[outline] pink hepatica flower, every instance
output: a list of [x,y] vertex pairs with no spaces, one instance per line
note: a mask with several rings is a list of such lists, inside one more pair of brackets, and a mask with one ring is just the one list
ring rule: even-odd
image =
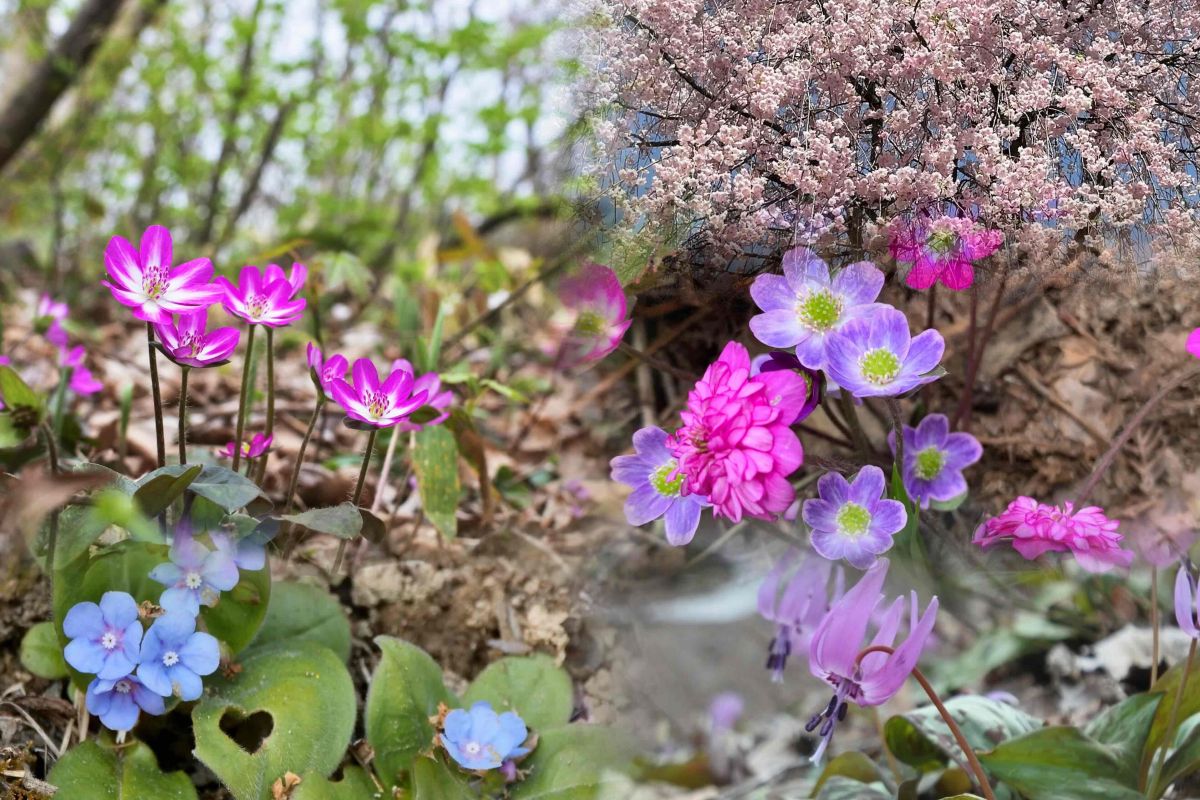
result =
[[424,405],[428,397],[428,391],[419,391],[414,394],[414,379],[411,372],[401,369],[393,370],[386,380],[381,383],[375,365],[368,359],[357,359],[352,368],[353,385],[342,379],[335,379],[332,384],[334,398],[343,408],[350,418],[366,425],[382,428],[394,426],[405,420],[411,413]]
[[1065,502],[1061,508],[1040,503],[1030,497],[1022,496],[1013,500],[1003,513],[987,521],[976,530],[973,541],[984,549],[1010,539],[1015,550],[1027,559],[1032,560],[1046,552],[1071,552],[1081,567],[1090,572],[1107,572],[1114,566],[1129,567],[1134,553],[1120,548],[1123,537],[1117,530],[1119,522],[1106,517],[1099,507],[1091,506],[1075,511],[1071,502]]
[[124,237],[114,236],[106,246],[105,263],[108,279],[102,282],[119,302],[131,308],[135,317],[150,322],[166,322],[172,313],[183,313],[206,307],[220,298],[220,289],[210,282],[214,270],[208,258],[195,259],[172,267],[172,237],[167,229],[158,225],[149,227],[142,236],[140,249],[135,249]]
[[609,267],[589,262],[577,275],[563,279],[559,286],[560,297],[565,306],[574,313],[573,323],[561,346],[559,362],[567,366],[594,361],[608,355],[616,349],[631,323],[626,317],[627,307],[625,295],[616,274]]
[[59,348],[65,348],[68,342],[68,335],[62,324],[68,314],[68,307],[66,303],[53,300],[48,294],[43,294],[40,298],[35,313],[35,328],[44,334],[47,341]]
[[667,445],[684,477],[682,494],[707,496],[716,514],[738,522],[744,515],[770,520],[790,507],[796,494],[787,477],[803,463],[803,451],[799,440],[790,427],[806,403],[808,383],[792,370],[770,371],[751,376],[751,363],[746,347],[731,341],[690,392],[686,408],[681,415],[684,425],[669,438]]
[[[776,624],[776,632],[769,645],[766,666],[771,672],[773,682],[781,682],[788,658],[794,656],[803,658],[808,656],[812,636],[832,604],[842,596],[844,589],[844,572],[824,558],[806,557],[788,580],[780,595],[780,585],[799,557],[799,551],[790,547],[777,561],[761,585],[757,597],[758,612],[766,620]],[[828,585],[831,573],[835,576],[832,597],[829,592]]]
[[333,399],[332,384],[335,379],[344,379],[349,366],[347,359],[340,354],[336,354],[326,360],[320,349],[310,342],[307,347],[307,360],[310,371],[310,376],[321,394],[327,399]]
[[898,396],[941,377],[936,370],[943,354],[945,345],[941,333],[931,329],[911,338],[907,319],[903,313],[885,305],[868,319],[853,320],[829,337],[826,370],[830,379],[856,397],[881,396]]
[[899,221],[892,226],[889,249],[896,261],[912,265],[905,282],[912,289],[925,290],[939,281],[952,290],[959,291],[970,287],[974,279],[973,263],[992,254],[1002,244],[1003,236],[999,231],[982,228],[969,218],[953,216],[944,216],[931,221],[911,222]]
[[71,370],[68,387],[75,395],[89,395],[100,391],[105,387],[103,383],[96,379],[87,367],[82,364],[87,352],[82,345],[61,351],[61,364],[62,368]]
[[880,621],[875,635],[868,645],[863,642],[872,616],[882,597],[882,590],[889,564],[885,557],[877,561],[855,586],[836,602],[813,634],[809,652],[810,672],[832,686],[835,693],[825,709],[811,718],[805,728],[810,732],[818,729],[822,740],[812,758],[813,762],[819,761],[832,740],[836,723],[844,719],[850,702],[863,707],[881,705],[895,695],[916,665],[934,627],[939,602],[934,596],[919,619],[917,592],[911,592],[909,637],[891,653],[875,652],[858,659],[859,652],[870,645],[892,646],[898,634],[905,603],[903,597],[897,597]]
[[[255,433],[249,442],[243,442],[241,446],[241,457],[245,459],[256,458],[264,454],[270,448],[274,436],[265,436],[260,433]],[[235,442],[230,441],[226,444],[223,450],[217,452],[220,457],[233,459],[234,455]]]
[[[414,382],[411,391],[414,395],[424,391],[427,395],[424,408],[433,410],[436,414],[433,418],[421,423],[404,420],[397,425],[397,431],[402,432],[418,431],[428,426],[435,426],[444,422],[449,416],[448,408],[453,400],[453,392],[449,390],[441,391],[440,376],[435,372],[430,372],[417,377]],[[403,370],[415,375],[415,371],[411,363],[405,359],[398,359],[392,362],[392,371]]]
[[1200,328],[1195,328],[1189,335],[1186,342],[1186,349],[1193,357],[1200,358]]
[[297,297],[306,278],[307,270],[303,264],[293,264],[290,278],[285,276],[282,269],[274,264],[270,264],[261,272],[257,266],[248,265],[241,268],[236,285],[223,275],[216,279],[223,291],[223,305],[230,313],[251,323],[277,327],[289,325],[299,319],[306,305],[305,299]]
[[178,315],[178,321],[169,320],[156,324],[155,329],[159,340],[168,355],[175,363],[191,367],[210,367],[226,363],[238,345],[240,332],[234,327],[221,327],[207,332],[208,308]]

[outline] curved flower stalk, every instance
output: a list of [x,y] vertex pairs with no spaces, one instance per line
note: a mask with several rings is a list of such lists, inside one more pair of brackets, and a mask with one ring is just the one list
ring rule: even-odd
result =
[[[826,559],[806,557],[791,575],[781,593],[779,587],[801,554],[794,548],[789,548],[777,561],[760,586],[757,597],[757,607],[759,615],[776,625],[776,632],[769,645],[766,667],[771,673],[773,682],[782,682],[787,662],[790,657],[808,658],[812,635],[833,604],[844,594],[844,571]],[[833,588],[829,591],[829,578],[833,574]]]
[[818,498],[805,501],[802,510],[803,519],[812,528],[811,543],[814,550],[824,558],[831,560],[844,559],[857,569],[867,569],[885,552],[892,547],[894,535],[905,527],[908,515],[902,502],[884,498],[886,486],[883,470],[873,465],[863,466],[852,482],[835,472],[828,472],[818,480]]
[[240,332],[234,327],[222,327],[207,331],[208,307],[200,310],[178,315],[176,319],[169,319],[155,324],[155,331],[159,344],[170,360],[181,368],[181,382],[179,400],[177,444],[180,464],[187,464],[186,442],[188,381],[191,368],[205,368],[218,366],[228,362],[240,339]]
[[635,454],[615,457],[611,461],[611,478],[630,487],[633,491],[625,501],[624,510],[629,525],[640,526],[665,516],[665,532],[668,543],[674,546],[684,546],[692,540],[699,525],[702,509],[710,505],[703,495],[681,493],[685,477],[679,472],[678,463],[668,448],[669,435],[659,427],[651,426],[639,430],[632,435]]
[[910,288],[924,290],[939,282],[953,290],[960,291],[968,288],[974,283],[974,263],[990,255],[998,249],[1004,240],[1000,231],[983,228],[969,218],[947,215],[932,220],[896,221],[891,225],[889,247],[892,256],[899,262],[911,265],[905,281]]
[[[915,428],[905,425],[902,434],[903,463],[901,473],[906,493],[922,508],[928,508],[931,501],[948,502],[965,494],[968,489],[962,470],[979,461],[982,455],[982,448],[977,439],[968,433],[949,431],[949,420],[943,414],[928,414]],[[894,454],[898,453],[895,431],[889,433],[889,444]]]
[[1032,560],[1047,552],[1071,552],[1079,565],[1086,571],[1096,573],[1109,571],[1114,567],[1129,567],[1134,553],[1120,548],[1124,537],[1117,530],[1119,522],[1106,517],[1100,507],[1088,506],[1077,511],[1069,500],[1060,507],[1041,503],[1029,497],[1021,496],[1012,501],[1003,513],[988,520],[976,529],[973,542],[985,549],[1004,541],[1011,541],[1015,550],[1026,559]]
[[560,367],[568,368],[598,360],[616,350],[632,322],[627,316],[627,302],[619,280],[611,268],[587,261],[578,274],[563,279],[559,284],[560,298],[572,316],[559,348],[557,362]]
[[856,397],[882,396],[895,397],[938,379],[941,375],[936,370],[944,351],[944,341],[940,333],[931,328],[911,338],[906,316],[894,308],[886,306],[875,311],[869,318],[852,320],[828,337],[826,371],[829,378]]

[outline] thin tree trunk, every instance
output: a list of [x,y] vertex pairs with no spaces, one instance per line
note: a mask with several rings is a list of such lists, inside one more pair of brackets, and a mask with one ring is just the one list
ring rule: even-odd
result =
[[295,105],[294,100],[288,100],[279,107],[264,139],[259,158],[254,170],[247,180],[236,206],[227,218],[222,234],[218,242],[218,249],[224,246],[232,236],[237,223],[250,207],[256,198],[264,172],[271,162],[286,123]]

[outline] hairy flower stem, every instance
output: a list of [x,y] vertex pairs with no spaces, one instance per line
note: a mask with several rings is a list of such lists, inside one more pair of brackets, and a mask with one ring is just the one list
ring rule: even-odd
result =
[[380,472],[380,477],[377,490],[373,499],[371,510],[373,512],[377,511],[382,502],[383,494],[382,488],[388,480],[398,441],[402,435],[400,431],[393,429]]
[[[46,572],[53,586],[55,556],[57,544],[59,521],[59,509],[55,508],[50,514],[46,550]],[[50,427],[43,421],[40,427],[47,450],[47,455],[52,475],[57,475],[59,471],[58,452],[54,434]]]
[[[267,325],[266,330],[267,384],[267,407],[265,425],[265,436],[269,438],[273,436],[275,417],[275,386],[273,340],[273,328]],[[259,464],[258,475],[260,485],[265,479],[268,460],[271,452],[269,448],[263,454]]]
[[937,283],[931,286],[927,295],[926,324],[926,329],[933,328],[936,314]]
[[[360,472],[352,501],[356,507],[360,505],[361,496],[363,492],[376,438],[378,433],[378,428],[372,427],[364,453]],[[335,577],[339,571],[344,556],[347,540],[343,539],[339,544],[331,574]]]
[[[962,750],[986,800],[996,800],[986,774],[973,749],[938,694],[920,670],[914,666],[910,674],[921,686],[947,725],[961,750]],[[895,652],[893,647],[883,645],[872,645],[860,651],[856,659],[857,665],[868,655],[875,652],[891,654]]]
[[1167,751],[1172,748],[1177,730],[1183,697],[1191,674],[1199,640],[1193,638],[1191,642],[1179,684],[1176,691],[1167,727],[1155,755],[1154,766],[1151,772],[1151,778],[1146,785],[1152,790],[1148,796],[1156,797],[1162,794],[1157,785],[1161,776],[1161,771],[1165,762]]
[[[294,508],[295,498],[299,476],[304,460],[307,447],[320,417],[325,401],[324,395],[319,393],[316,405],[301,443],[289,481],[285,502],[284,515],[290,515]],[[299,537],[295,527],[290,525],[288,533],[287,546],[283,558],[285,563],[289,560]]]
[[869,440],[859,418],[853,398],[847,389],[842,389],[839,399],[840,409],[845,422],[849,427],[852,438],[865,462],[869,463],[872,459],[872,453]]
[[235,433],[235,445],[232,468],[234,472],[238,472],[241,462],[241,454],[249,384],[250,371],[252,362],[254,338],[256,326],[251,324],[249,328],[239,399],[238,412]]
[[61,437],[66,403],[66,392],[75,368],[67,367],[60,370],[60,379],[55,391],[53,403],[53,430],[56,437]]
[[157,462],[159,469],[165,465],[166,451],[164,426],[160,388],[157,365],[156,352],[154,346],[154,332],[153,325],[147,321],[146,325],[147,335],[147,343],[149,358],[149,368],[156,427]]
[[898,472],[903,476],[904,464],[904,450],[902,418],[898,400],[893,397],[888,397],[886,403],[888,408],[895,437],[895,463]]
[[1151,688],[1157,681],[1160,656],[1160,616],[1158,590],[1158,566],[1151,564],[1151,610],[1152,632],[1152,659],[1150,683]]
[[973,394],[978,371],[985,351],[994,331],[999,309],[1007,288],[1008,274],[1006,270],[1002,275],[996,292],[993,298],[983,330],[976,344],[975,321],[977,294],[973,285],[972,293],[970,346],[964,390],[951,420],[950,429],[955,430],[969,431]]
[[178,414],[178,444],[179,462],[182,466],[187,463],[186,448],[187,404],[188,382],[190,367],[183,365],[181,369],[181,383]]

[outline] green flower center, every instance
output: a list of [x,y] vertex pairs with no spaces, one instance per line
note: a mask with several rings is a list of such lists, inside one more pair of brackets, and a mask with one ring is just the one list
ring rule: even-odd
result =
[[897,375],[900,369],[900,360],[895,353],[885,348],[878,348],[867,352],[861,357],[860,365],[863,376],[872,383],[879,385],[890,383]]
[[672,474],[677,468],[677,463],[675,459],[670,459],[652,472],[649,479],[651,484],[659,494],[669,497],[679,497],[684,480],[684,475],[680,473],[671,478]]
[[929,480],[936,478],[943,468],[946,460],[945,453],[934,445],[917,452],[915,462],[915,473],[920,479]]
[[826,332],[833,328],[839,321],[842,313],[843,304],[841,299],[833,294],[829,289],[820,289],[809,293],[797,304],[797,315],[801,324],[813,331]]
[[586,310],[579,313],[575,323],[575,330],[581,334],[590,335],[598,335],[604,332],[606,326],[606,322],[605,318],[595,311]]
[[847,536],[856,537],[866,533],[870,525],[872,517],[870,513],[864,506],[851,502],[846,502],[836,515],[836,521],[841,532]]
[[947,228],[943,228],[932,231],[929,236],[927,242],[927,247],[935,253],[941,255],[950,252],[957,245],[958,235],[952,230]]

